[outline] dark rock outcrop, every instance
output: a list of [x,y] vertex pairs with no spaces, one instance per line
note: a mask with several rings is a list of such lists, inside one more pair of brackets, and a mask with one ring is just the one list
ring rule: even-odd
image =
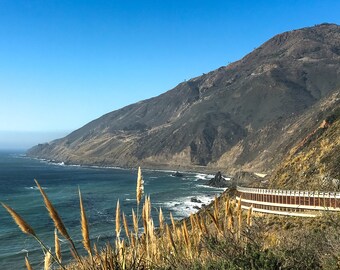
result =
[[215,177],[210,180],[209,181],[207,184],[209,186],[220,188],[229,187],[230,185],[230,181],[227,181],[222,175],[220,171],[216,173]]
[[172,176],[177,177],[181,177],[185,176],[181,173],[177,171],[176,172],[172,174]]
[[192,202],[197,203],[201,203],[203,202],[195,197],[194,197],[189,200]]

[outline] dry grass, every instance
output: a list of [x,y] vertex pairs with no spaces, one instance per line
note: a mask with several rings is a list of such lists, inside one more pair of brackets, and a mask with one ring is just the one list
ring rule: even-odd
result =
[[2,205],[8,212],[12,217],[15,222],[21,230],[24,233],[29,235],[36,236],[36,235],[32,227],[27,223],[25,221],[21,216],[10,207],[7,205],[3,203],[1,203]]
[[33,270],[33,269],[27,257],[25,257],[25,263],[27,270]]
[[[199,268],[222,269],[276,269],[281,266],[278,259],[267,250],[276,249],[283,254],[286,251],[276,248],[282,241],[279,236],[262,229],[254,215],[251,207],[245,214],[242,210],[241,204],[225,196],[215,199],[211,206],[195,214],[191,214],[189,218],[177,223],[170,212],[171,226],[165,223],[162,208],[158,212],[159,228],[155,228],[152,212],[150,197],[146,196],[142,208],[141,217],[132,209],[132,221],[130,225],[124,213],[121,213],[119,201],[117,201],[115,225],[116,240],[114,245],[108,244],[99,250],[95,245],[91,247],[89,229],[80,191],[79,192],[81,227],[84,248],[90,256],[81,258],[77,254],[75,248],[70,249],[76,260],[65,265],[61,261],[61,251],[57,234],[55,230],[55,255],[37,237],[33,229],[12,209],[8,205],[2,204],[25,234],[34,236],[44,248],[45,258],[45,269],[92,270],[137,269],[170,269],[183,268],[192,269],[194,264]],[[58,229],[63,231],[63,236],[68,235],[58,214],[39,185],[38,185],[50,214]],[[121,216],[126,237],[121,237]],[[27,270],[33,269],[25,256]],[[141,182],[142,176],[140,171],[137,182]],[[140,200],[137,204],[137,213],[139,208]]]
[[56,228],[55,231],[55,251],[56,257],[60,264],[62,261],[61,249],[59,240]]
[[79,192],[80,209],[81,221],[81,228],[83,240],[83,244],[85,249],[88,253],[91,258],[92,258],[92,253],[90,240],[89,236],[89,232],[87,219],[83,204],[81,193],[79,188],[78,192]]

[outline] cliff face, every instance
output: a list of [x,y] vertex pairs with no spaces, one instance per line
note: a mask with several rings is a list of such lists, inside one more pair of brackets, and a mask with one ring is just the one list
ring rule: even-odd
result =
[[269,171],[277,164],[291,147],[308,134],[309,129],[314,123],[302,123],[297,127],[293,125],[302,115],[311,110],[317,110],[319,104],[336,92],[340,84],[340,26],[327,24],[284,33],[274,37],[239,61],[213,71],[180,84],[173,89],[157,97],[142,101],[109,113],[91,122],[61,139],[34,147],[27,152],[29,156],[58,160],[71,163],[128,166],[136,165],[166,167],[188,167],[205,166],[209,168],[219,168],[231,172],[238,169]]
[[294,147],[290,151],[282,162],[278,166],[270,178],[270,183],[272,187],[292,189],[311,190],[340,191],[340,90],[331,104],[330,102],[328,105],[324,110],[326,115],[318,126],[311,130],[309,134]]

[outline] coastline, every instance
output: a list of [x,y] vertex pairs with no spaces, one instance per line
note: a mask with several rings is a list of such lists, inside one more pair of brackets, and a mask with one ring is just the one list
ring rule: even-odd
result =
[[[43,208],[40,196],[37,196],[38,191],[33,185],[33,178],[41,179],[42,185],[65,220],[71,220],[75,212],[78,216],[78,209],[74,212],[74,201],[77,200],[75,193],[76,187],[80,184],[91,223],[91,237],[93,241],[98,239],[98,243],[114,238],[114,232],[111,225],[114,224],[113,209],[118,197],[122,208],[125,213],[130,213],[131,207],[135,206],[135,171],[125,168],[113,168],[94,166],[94,168],[103,168],[103,170],[83,170],[84,165],[67,164],[63,165],[47,160],[28,157],[19,153],[12,155],[8,152],[8,158],[20,166],[31,168],[30,171],[20,170],[20,178],[16,172],[13,178],[15,182],[13,190],[15,196],[9,194],[2,198],[10,205],[19,205],[19,211],[41,235],[47,239],[51,236],[48,226],[41,226],[39,219],[31,219],[31,215],[41,215],[44,225],[49,219]],[[203,189],[197,185],[206,183],[207,178],[202,173],[190,172],[182,178],[172,177],[170,171],[145,169],[145,189],[151,196],[154,208],[162,208],[165,218],[169,222],[169,212],[171,212],[176,222],[180,222],[191,214],[206,209],[206,205],[210,205],[214,198],[225,191],[221,189],[212,189],[206,185]],[[32,262],[35,267],[39,260],[38,255],[40,251],[31,245],[19,244],[25,242],[25,236],[20,234],[16,227],[9,221],[8,228],[19,241],[13,247],[20,252],[22,245],[29,251]],[[67,225],[71,235],[79,235],[78,222],[71,221]],[[18,254],[10,254],[2,259],[7,260],[0,263],[2,266],[14,264]],[[11,234],[4,241],[0,252],[11,244],[5,242],[10,240]],[[118,175],[117,182],[112,180],[114,175]],[[3,181],[10,179],[4,174]],[[161,187],[166,188],[166,192],[161,192]],[[127,215],[130,224],[131,215]],[[158,181],[159,177],[166,181]],[[101,173],[105,178],[98,177]],[[4,219],[11,219],[7,215]],[[105,184],[111,187],[106,189]],[[70,177],[73,173],[76,177]],[[153,210],[154,215],[158,213]],[[47,167],[49,170],[42,169]],[[120,172],[117,170],[126,170]]]
[[[200,174],[213,175],[212,178],[220,170],[225,178],[231,178],[232,174],[226,173],[223,168],[200,166],[185,166],[181,167],[168,165],[169,164],[148,165],[143,163],[140,165],[143,171],[167,172],[174,173],[178,171],[185,173],[196,173]],[[61,160],[50,159],[37,157],[28,155],[25,153],[22,155],[27,158],[30,158],[38,160],[57,165],[66,166],[76,166],[81,167],[100,168],[115,169],[126,170],[136,170],[138,167],[126,166],[120,166],[111,164],[101,163],[103,164],[91,163],[83,163],[79,164]]]

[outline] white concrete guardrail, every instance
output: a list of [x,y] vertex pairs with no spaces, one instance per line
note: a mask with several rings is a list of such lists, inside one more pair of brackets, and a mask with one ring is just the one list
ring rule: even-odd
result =
[[323,211],[340,211],[340,192],[328,192],[310,191],[288,190],[269,189],[251,188],[239,187],[238,185],[236,198],[238,202],[241,197],[241,208],[246,209],[252,207],[253,211],[272,214],[295,216],[314,217],[318,215]]

